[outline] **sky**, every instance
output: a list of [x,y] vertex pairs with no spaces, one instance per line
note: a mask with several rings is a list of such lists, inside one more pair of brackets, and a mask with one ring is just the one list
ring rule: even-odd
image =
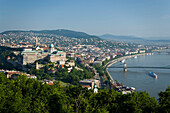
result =
[[66,29],[84,32],[94,35],[112,34],[117,35],[126,35],[142,37],[144,38],[149,37],[157,37],[170,39],[170,0],[0,0],[0,32],[8,30],[49,30],[62,29]]

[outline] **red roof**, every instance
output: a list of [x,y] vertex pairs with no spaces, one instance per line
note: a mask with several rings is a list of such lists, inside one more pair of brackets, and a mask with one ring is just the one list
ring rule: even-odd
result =
[[53,85],[53,82],[49,82],[51,83],[48,83],[48,85]]
[[83,88],[88,87],[86,88],[90,88],[90,86],[88,85],[82,85]]
[[8,59],[10,59],[10,56],[8,56]]
[[62,68],[64,68],[63,64],[61,64]]
[[42,49],[47,50],[49,49],[49,47],[45,47]]
[[61,50],[61,48],[59,47],[57,48]]
[[122,55],[124,54],[118,53],[115,54],[118,55]]
[[81,55],[74,55],[77,57],[81,57]]

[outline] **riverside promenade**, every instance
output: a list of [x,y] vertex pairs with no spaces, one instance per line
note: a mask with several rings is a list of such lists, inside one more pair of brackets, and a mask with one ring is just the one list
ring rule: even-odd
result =
[[104,67],[105,67],[108,74],[112,83],[114,83],[114,80],[108,71],[108,67],[110,67],[112,65],[125,59],[134,58],[132,57],[144,55],[146,54],[144,53],[140,54],[132,55],[128,56],[124,56],[113,60],[107,63]]

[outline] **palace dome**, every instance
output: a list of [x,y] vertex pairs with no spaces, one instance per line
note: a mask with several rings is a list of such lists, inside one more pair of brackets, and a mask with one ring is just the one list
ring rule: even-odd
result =
[[54,45],[52,44],[50,44],[49,48],[54,48]]

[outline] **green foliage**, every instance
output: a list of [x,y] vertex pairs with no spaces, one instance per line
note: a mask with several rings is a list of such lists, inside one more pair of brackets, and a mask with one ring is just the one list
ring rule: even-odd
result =
[[75,112],[80,113],[108,113],[112,112],[119,113],[128,113],[126,112],[133,113],[169,113],[169,101],[170,91],[169,87],[165,92],[162,92],[158,95],[160,96],[159,101],[159,105],[155,98],[151,98],[147,92],[135,92],[131,94],[124,95],[121,93],[113,90],[113,89],[109,90],[107,89],[101,90],[97,93],[93,94],[91,91],[86,88],[82,88],[81,86],[72,86],[72,85],[64,87],[60,87],[60,83],[57,83],[52,86],[46,85],[48,84],[43,84],[37,80],[33,79],[28,79],[25,75],[21,75],[15,80],[11,80],[7,79],[3,73],[0,73],[0,112],[10,112],[14,113],[18,112],[31,113],[44,112],[49,113],[47,112],[54,113],[71,113]]
[[10,64],[12,63],[7,62],[7,58],[8,56],[13,57],[14,55],[12,52],[13,49],[6,47],[1,47],[0,45],[0,69],[14,69],[14,67]]
[[170,111],[170,87],[168,87],[165,92],[160,92],[159,95],[160,96],[159,101],[160,107],[159,111],[162,113],[169,113]]
[[95,70],[96,69],[100,76],[104,76],[104,73],[102,65],[101,67],[100,64],[95,64],[97,65],[94,65]]
[[27,72],[27,73],[31,74],[35,74],[36,75],[38,80],[46,79],[51,80],[53,80],[52,76],[53,78],[54,76],[56,80],[60,80],[64,82],[70,83],[76,85],[78,85],[80,80],[84,79],[88,79],[93,77],[93,74],[90,69],[87,68],[83,65],[82,64],[80,65],[76,64],[82,69],[83,69],[83,71],[79,70],[78,70],[73,67],[72,71],[69,73],[68,74],[68,69],[66,67],[64,68],[55,67],[57,71],[53,74],[49,74],[48,71],[49,68],[54,68],[54,64],[50,65],[46,65],[44,69],[42,69],[36,70],[36,69],[32,67],[31,67],[28,63],[27,68],[29,68]]
[[78,85],[80,80],[84,79],[88,79],[93,77],[92,71],[91,73],[90,70],[89,70],[85,68],[84,67],[84,71],[76,70],[78,69],[73,68],[71,72],[69,74],[67,69],[58,69],[58,72],[55,73],[55,75],[58,79],[66,82],[69,83],[76,85]]
[[92,66],[96,69],[100,76],[104,76],[105,75],[106,76],[109,81],[110,79],[110,78],[107,72],[106,73],[106,69],[103,67],[99,65],[101,64],[97,64],[97,65]]
[[120,93],[115,91],[113,89],[111,90],[102,90],[98,93],[90,98],[90,103],[91,101],[92,109],[91,107],[92,112],[99,112],[95,110],[101,109],[98,111],[103,110],[109,112],[113,112],[120,113],[125,112],[125,113],[129,112],[133,113],[140,112],[145,112],[147,113],[152,112],[156,112],[157,104],[157,100],[156,102],[155,98],[151,98],[148,93],[144,92],[135,92],[131,94],[124,95]]

